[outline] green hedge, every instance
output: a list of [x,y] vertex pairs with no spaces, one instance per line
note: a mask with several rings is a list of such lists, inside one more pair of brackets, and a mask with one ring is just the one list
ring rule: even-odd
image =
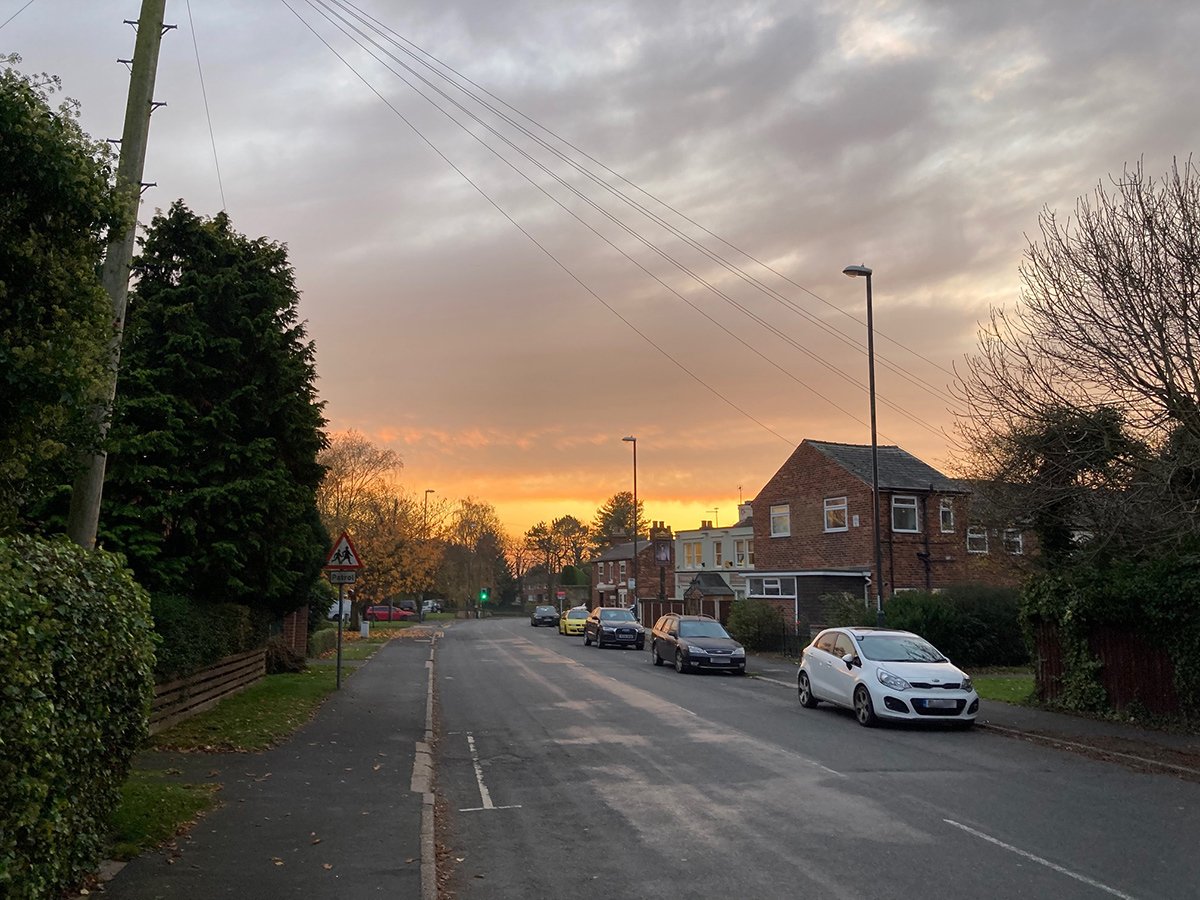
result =
[[181,597],[155,595],[151,603],[155,628],[161,640],[155,671],[156,680],[161,682],[188,675],[227,656],[263,647],[269,636],[271,618],[269,612],[234,603],[212,603]]
[[1020,594],[1016,589],[1000,588],[978,585],[961,585],[948,588],[937,594],[906,592],[894,595],[885,604],[885,623],[887,627],[908,630],[923,636],[954,662],[962,667],[1027,665],[1030,657],[1020,622]]
[[337,646],[337,633],[336,622],[333,627],[320,628],[312,632],[309,637],[308,653],[310,658],[317,658],[323,653]]
[[108,823],[133,754],[144,736],[153,683],[154,643],[147,596],[118,556],[100,551],[85,551],[66,541],[18,537],[0,540],[0,882],[0,896],[8,898],[47,898],[77,883],[100,863]]
[[1184,719],[1200,719],[1200,569],[1200,552],[1185,553],[1135,560],[1108,560],[1066,567],[1034,577],[1026,585],[1021,597],[1021,618],[1031,648],[1034,628],[1040,621],[1056,625],[1064,656],[1063,691],[1058,703],[1068,709],[1089,712],[1105,712],[1111,705],[1099,678],[1100,664],[1090,650],[1088,639],[1093,628],[1100,626],[1123,628],[1139,635],[1170,657],[1175,673],[1175,687]]
[[759,599],[737,600],[732,606],[727,623],[728,632],[748,650],[778,651],[783,637],[787,629],[784,617],[780,609],[769,601]]

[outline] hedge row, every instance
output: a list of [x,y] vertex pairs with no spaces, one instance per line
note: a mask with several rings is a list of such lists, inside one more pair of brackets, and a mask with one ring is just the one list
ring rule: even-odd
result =
[[269,612],[234,603],[213,603],[193,600],[185,597],[154,595],[151,604],[155,628],[161,640],[155,671],[157,681],[161,682],[188,675],[225,657],[264,646],[269,636],[271,617]]
[[102,855],[108,819],[116,804],[134,752],[144,736],[153,683],[154,643],[148,597],[118,556],[98,551],[85,551],[66,541],[16,537],[0,541],[0,897],[25,899],[54,896],[95,869]]

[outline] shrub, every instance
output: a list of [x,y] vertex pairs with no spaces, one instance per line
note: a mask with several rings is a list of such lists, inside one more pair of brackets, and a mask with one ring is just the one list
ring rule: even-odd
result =
[[313,658],[319,657],[327,651],[335,648],[337,644],[337,633],[336,624],[332,627],[323,627],[310,634],[308,648],[309,656]]
[[774,651],[778,649],[787,630],[786,622],[780,609],[769,601],[758,599],[734,601],[727,623],[727,628],[731,635],[749,650],[767,650]]
[[304,671],[307,665],[305,657],[286,643],[282,638],[274,637],[269,640],[266,646],[265,663],[266,674],[296,673]]
[[0,760],[0,895],[9,898],[50,897],[77,883],[98,864],[106,836],[106,825],[116,804],[133,755],[144,736],[153,683],[154,645],[148,598],[118,556],[100,551],[86,551],[61,538],[50,541],[20,537],[0,540]]
[[837,594],[823,595],[820,598],[821,607],[826,611],[826,618],[831,626],[875,626],[877,617],[873,602],[869,607],[862,597],[848,592],[842,592]]
[[885,605],[886,626],[919,633],[956,663],[965,666],[1021,665],[1028,662],[1028,653],[1019,622],[1017,590],[962,584],[936,594],[906,592],[894,595]]
[[160,682],[190,674],[227,656],[264,646],[269,633],[269,613],[234,603],[209,603],[171,595],[154,595],[151,603],[155,627],[161,639],[155,673]]

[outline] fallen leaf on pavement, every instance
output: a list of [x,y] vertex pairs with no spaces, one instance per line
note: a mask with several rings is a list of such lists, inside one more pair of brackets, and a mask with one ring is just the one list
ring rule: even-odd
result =
[[323,863],[323,869],[327,870],[331,870],[333,867],[333,865],[329,863],[325,863],[324,865]]

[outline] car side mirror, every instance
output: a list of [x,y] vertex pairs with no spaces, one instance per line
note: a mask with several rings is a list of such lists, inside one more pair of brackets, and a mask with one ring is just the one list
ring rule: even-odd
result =
[[852,668],[855,665],[860,663],[857,657],[852,654],[847,654],[842,657],[842,660],[848,669]]

